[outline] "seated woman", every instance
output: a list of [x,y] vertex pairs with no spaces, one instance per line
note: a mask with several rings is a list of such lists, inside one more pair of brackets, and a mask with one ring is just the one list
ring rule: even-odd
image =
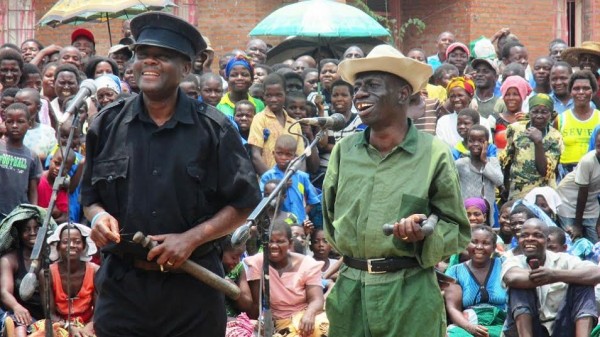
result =
[[502,262],[500,258],[493,258],[496,236],[490,227],[478,225],[473,228],[471,234],[471,242],[467,248],[470,257],[468,261],[452,267],[446,273],[457,280],[457,284],[451,284],[445,289],[444,296],[448,316],[453,324],[448,326],[448,337],[467,336],[481,336],[500,337],[503,324],[506,317],[506,305],[507,297],[505,289],[501,285],[501,272]]
[[74,223],[70,225],[62,223],[47,240],[51,248],[50,260],[57,260],[50,265],[50,285],[51,289],[50,296],[50,306],[53,313],[53,321],[59,322],[66,331],[70,329],[71,335],[85,337],[94,336],[94,331],[92,318],[95,299],[94,288],[94,277],[99,266],[89,261],[91,256],[96,253],[97,249],[90,237],[91,229],[83,225]]
[[[40,226],[46,213],[44,209],[32,205],[22,204],[13,210],[2,222],[2,226],[12,227],[17,230],[4,230],[0,232],[0,254],[4,254],[0,259],[0,293],[3,306],[10,312],[5,321],[5,325],[11,336],[27,336],[27,328],[37,320],[44,318],[44,313],[40,293],[37,288],[29,299],[25,300],[20,297],[19,290],[21,284],[31,265],[31,255]],[[55,224],[52,219],[49,228],[54,228]]]
[[[269,269],[270,281],[271,307],[275,323],[275,331],[288,337],[303,336],[320,336],[327,335],[329,323],[323,310],[324,300],[321,282],[321,269],[324,263],[316,261],[310,257],[291,252],[292,238],[291,229],[288,224],[280,220],[274,220],[269,246],[270,250],[269,261],[270,265]],[[251,318],[258,318],[260,281],[263,267],[263,254],[258,254],[244,259],[247,269],[246,274],[253,300],[253,305],[246,310]]]

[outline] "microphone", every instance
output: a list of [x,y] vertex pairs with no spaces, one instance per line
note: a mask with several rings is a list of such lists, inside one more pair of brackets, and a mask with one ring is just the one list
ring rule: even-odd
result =
[[324,129],[330,129],[334,131],[340,131],[346,127],[346,122],[345,117],[339,113],[335,113],[328,117],[303,118],[298,121],[303,124],[318,126]]
[[75,110],[80,108],[87,98],[95,94],[97,89],[95,83],[93,79],[86,79],[81,83],[80,88],[74,98],[72,99],[61,117],[58,121],[60,124],[64,123]]
[[30,299],[33,295],[38,286],[38,280],[37,273],[40,267],[39,260],[33,260],[31,264],[30,268],[27,274],[23,278],[20,285],[19,290],[19,294],[22,300],[26,301]]
[[[421,231],[423,232],[424,236],[428,236],[432,234],[436,225],[437,225],[438,220],[438,216],[434,214],[431,214],[427,219],[422,222],[421,223]],[[384,235],[389,236],[393,234],[394,226],[394,224],[384,224],[382,228]]]
[[245,224],[237,228],[232,235],[231,239],[231,243],[233,247],[238,246],[242,244],[245,244],[250,237],[250,232],[251,222],[246,222]]

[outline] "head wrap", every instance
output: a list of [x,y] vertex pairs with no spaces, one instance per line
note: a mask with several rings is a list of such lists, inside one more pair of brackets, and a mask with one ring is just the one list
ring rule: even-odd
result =
[[[84,261],[88,261],[92,258],[90,257],[97,252],[97,248],[95,244],[90,237],[91,231],[90,227],[85,226],[77,223],[71,223],[71,225],[75,227],[81,233],[82,237],[85,241],[86,245],[85,251],[81,254],[80,260]],[[59,259],[57,248],[58,243],[61,239],[60,237],[64,228],[70,224],[66,223],[63,223],[57,227],[52,234],[47,239],[47,243],[51,246],[50,257],[49,255],[50,260],[55,261]]]
[[461,49],[467,54],[467,58],[471,57],[470,56],[470,52],[468,47],[464,44],[459,42],[456,42],[449,45],[446,51],[446,59],[448,59],[449,54],[456,49]]
[[483,212],[481,213],[486,213],[488,212],[488,208],[486,203],[484,199],[479,197],[471,197],[473,198],[468,198],[464,200],[464,206],[466,210],[470,207],[474,206],[478,208]]
[[227,78],[229,77],[230,73],[234,66],[239,65],[243,66],[248,69],[252,74],[253,72],[253,68],[249,61],[250,59],[246,56],[242,54],[239,54],[234,57],[230,59],[226,66],[225,70],[225,74]]
[[[19,247],[20,240],[17,229],[14,225],[24,220],[35,218],[40,225],[42,224],[46,216],[46,209],[34,205],[26,204],[20,204],[7,215],[0,223],[0,254],[3,254],[9,250]],[[49,231],[56,228],[56,223],[51,217],[48,226]]]
[[543,93],[540,93],[533,96],[529,99],[529,108],[530,112],[534,107],[541,105],[542,105],[548,108],[551,112],[554,111],[554,104],[552,100],[548,95]]
[[516,88],[523,102],[527,96],[532,92],[532,89],[528,82],[520,76],[514,75],[506,78],[504,82],[501,87],[502,96],[504,97],[509,88]]
[[558,207],[563,203],[559,195],[553,188],[546,186],[542,187],[536,187],[531,190],[524,198],[527,202],[531,204],[535,204],[537,195],[543,196],[551,210],[556,214]]
[[105,74],[95,79],[94,81],[98,90],[102,88],[107,88],[111,89],[117,93],[118,94],[122,93],[121,92],[121,88],[120,81],[118,77],[112,74]]
[[474,94],[475,88],[474,82],[470,79],[466,77],[454,77],[448,84],[446,89],[448,93],[449,93],[452,88],[458,87],[462,88],[471,96],[475,95]]

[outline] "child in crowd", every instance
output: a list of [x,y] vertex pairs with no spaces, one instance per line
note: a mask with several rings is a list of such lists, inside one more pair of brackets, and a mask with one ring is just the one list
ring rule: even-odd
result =
[[[69,178],[70,176],[68,189],[69,197],[69,216],[70,220],[77,223],[81,221],[82,215],[82,208],[79,201],[80,191],[80,183],[83,171],[85,160],[84,156],[81,153],[81,141],[83,137],[78,126],[74,131],[74,135],[71,146],[72,151],[75,156],[75,161],[68,172]],[[59,130],[59,141],[60,147],[66,147],[72,122],[70,119],[60,125]],[[57,146],[51,150],[44,164],[44,169],[49,169],[53,155],[59,150],[59,146]]]
[[[253,120],[250,130],[248,141],[252,148],[252,162],[257,173],[261,175],[275,165],[274,153],[275,143],[281,134],[301,134],[301,130],[300,125],[293,125],[295,121],[287,112],[284,108],[285,100],[285,82],[282,76],[276,73],[272,73],[266,77],[264,81],[265,91],[265,101],[267,105],[263,112],[256,115]],[[292,136],[296,139],[297,145],[294,153],[299,156],[304,150],[304,144],[300,140],[300,136]]]
[[[38,206],[45,208],[48,208],[53,190],[53,186],[58,176],[60,166],[63,161],[63,155],[65,151],[64,147],[59,147],[58,151],[55,152],[50,162],[49,170],[43,172],[38,188]],[[69,217],[69,208],[68,185],[61,184],[58,191],[54,207],[51,211],[53,217],[57,223],[61,223],[67,221]],[[75,161],[75,156],[74,151],[69,150],[65,162],[63,173],[63,177],[66,177]]]
[[[282,210],[292,212],[297,218],[299,224],[303,224],[307,214],[313,206],[320,203],[317,193],[309,178],[308,174],[302,171],[298,171],[292,175],[290,184],[287,190],[287,197],[282,206]],[[261,178],[261,184],[264,190],[264,184],[271,179],[282,179],[289,164],[296,156],[295,151],[297,148],[297,141],[293,136],[284,134],[277,139],[273,153],[276,163],[273,168],[265,172]]]
[[[457,143],[451,151],[453,156],[454,160],[469,156],[468,141],[467,143],[469,131],[473,125],[479,125],[480,119],[479,113],[475,110],[467,107],[459,112],[457,118],[457,132],[462,137],[462,141]],[[487,143],[486,152],[486,157],[497,157],[497,149],[495,145]]]
[[27,106],[21,103],[13,103],[5,109],[5,124],[7,129],[6,140],[0,140],[0,186],[2,186],[2,193],[0,193],[0,221],[18,205],[22,203],[29,203],[34,205],[38,203],[38,183],[42,173],[42,165],[37,155],[22,143],[29,126],[30,115]]
[[297,92],[293,92],[291,93],[286,93],[286,104],[285,108],[291,117],[297,120],[307,117],[307,101],[306,97],[302,94]]
[[23,141],[24,145],[36,153],[42,162],[44,161],[50,150],[57,144],[56,137],[56,131],[49,125],[40,123],[39,114],[41,107],[41,96],[37,90],[30,88],[24,88],[17,93],[14,101],[25,104],[28,108],[30,116],[29,124],[29,128]]
[[[461,158],[455,161],[459,176],[462,196],[464,198],[479,197],[483,197],[486,201],[488,205],[495,205],[495,197],[496,187],[503,185],[503,175],[498,158],[487,156],[489,134],[487,129],[480,125],[475,125],[470,128],[467,137],[467,146],[470,152],[469,157]],[[496,227],[494,222],[495,216],[495,207],[491,207],[490,212],[490,217],[488,223],[492,223]]]
[[564,230],[558,227],[549,227],[548,229],[549,231],[548,236],[547,249],[556,253],[566,253],[567,251],[566,236]]
[[249,89],[249,93],[253,98],[261,100],[261,101],[264,100],[264,85],[261,83],[255,83],[251,85]]
[[199,94],[199,84],[197,76],[194,74],[189,74],[180,82],[179,87],[188,97],[194,100],[198,100]]
[[571,237],[572,241],[571,247],[568,251],[569,254],[576,256],[583,260],[589,260],[593,261],[593,250],[594,244],[583,236],[584,227],[581,225],[573,223],[566,226],[565,231]]
[[241,100],[236,103],[235,108],[235,112],[234,119],[239,129],[239,131],[243,139],[248,140],[248,138],[252,121],[256,113],[255,107],[250,101],[246,100]]
[[[293,91],[286,94],[286,110],[293,119],[298,120],[308,117],[308,101],[301,91]],[[317,128],[306,124],[301,124],[302,133],[304,136],[303,143],[306,148],[314,139],[318,131]],[[307,170],[310,173],[316,172],[319,167],[319,158],[318,151],[312,151],[311,156],[307,158],[306,162]],[[297,74],[293,73],[297,76]]]
[[200,76],[199,85],[198,85],[202,102],[203,102],[214,107],[219,104],[220,101],[223,96],[223,80],[219,75],[211,73],[206,73]]
[[313,257],[315,260],[324,262],[322,270],[323,273],[326,273],[332,269],[338,260],[330,258],[330,254],[332,248],[325,237],[324,230],[320,229],[316,229],[311,237],[310,248],[313,253]]
[[[231,243],[231,235],[227,235],[223,241],[223,248],[222,263],[226,279],[233,281],[236,285],[240,285],[240,278],[243,268],[243,264],[240,263],[242,256],[246,250],[245,243],[234,247]],[[235,317],[240,314],[236,307],[235,303],[228,299],[226,299],[226,304],[227,317]]]
[[306,255],[308,246],[307,236],[302,225],[296,223],[291,225],[292,241],[293,244],[292,249],[295,253]]
[[0,140],[5,135],[6,131],[6,127],[4,123],[3,123],[6,119],[5,112],[6,108],[13,103],[14,103],[16,95],[20,88],[16,88],[10,87],[12,88],[7,88],[2,91],[0,97]]

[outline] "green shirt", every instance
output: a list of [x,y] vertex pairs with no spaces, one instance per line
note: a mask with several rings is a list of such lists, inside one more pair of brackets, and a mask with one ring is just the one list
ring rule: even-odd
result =
[[[360,259],[405,256],[418,258],[422,268],[403,269],[397,272],[381,274],[372,274],[343,266],[335,286],[327,301],[327,313],[331,323],[330,336],[442,336],[445,332],[445,319],[444,304],[432,267],[443,259],[464,249],[470,240],[470,227],[463,204],[457,171],[447,145],[430,135],[418,131],[411,123],[404,141],[385,156],[368,143],[370,129],[345,138],[335,145],[330,157],[328,169],[323,184],[323,217],[327,240],[340,254]],[[391,236],[383,236],[382,224],[393,223],[411,214],[438,214],[439,220],[432,235],[417,243],[408,243]]]
[[[219,111],[223,112],[226,116],[234,117],[235,113],[235,103],[231,101],[230,96],[229,98],[230,93],[228,91],[221,99],[219,103],[216,107]],[[254,105],[256,113],[259,113],[263,111],[266,105],[259,99],[253,97],[248,94],[247,100],[248,100]]]

